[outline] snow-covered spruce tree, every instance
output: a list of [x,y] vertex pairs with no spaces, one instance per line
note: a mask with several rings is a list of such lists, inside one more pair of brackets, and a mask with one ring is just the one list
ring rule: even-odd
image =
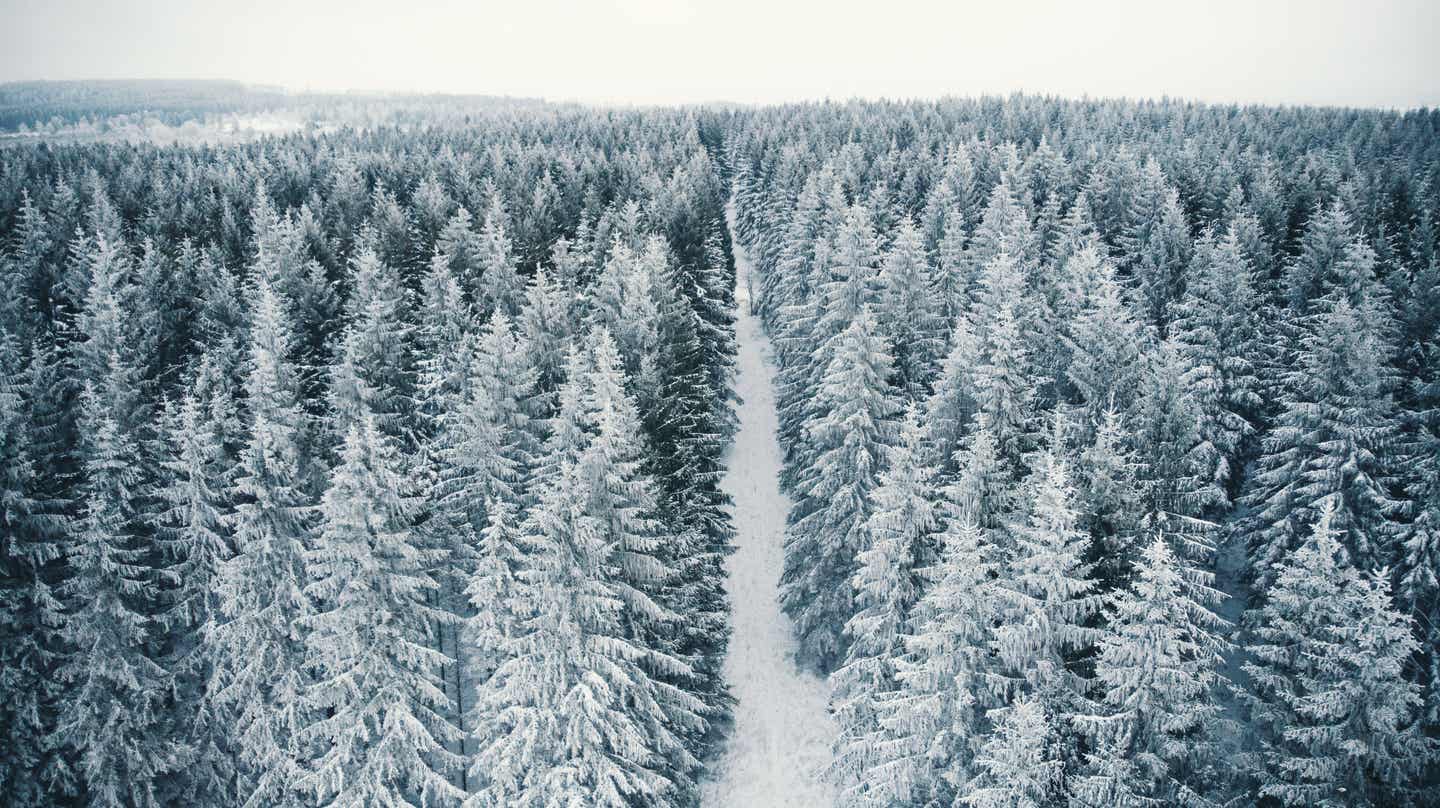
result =
[[995,586],[1000,572],[998,549],[985,538],[962,494],[948,488],[940,504],[944,526],[935,537],[941,548],[937,562],[922,570],[923,595],[911,612],[901,651],[893,661],[896,689],[881,700],[883,734],[876,744],[877,760],[863,772],[861,782],[875,804],[950,804],[958,788],[971,778],[970,764],[983,728],[984,712],[991,702],[985,682],[991,665],[991,633],[1001,606]]
[[130,262],[124,246],[99,233],[81,257],[90,283],[75,327],[85,339],[72,347],[76,372],[83,385],[79,423],[80,478],[76,498],[80,509],[67,553],[68,575],[61,590],[67,610],[63,635],[68,653],[55,676],[67,688],[52,740],[74,756],[83,793],[91,805],[157,805],[160,780],[176,767],[181,749],[171,736],[165,711],[172,681],[156,658],[162,635],[152,617],[157,607],[157,573],[163,564],[151,528],[155,473],[149,448],[152,436],[147,405],[141,394],[141,358],[135,355],[135,324],[123,313],[133,289]]
[[[1197,563],[1207,563],[1214,550],[1216,525],[1206,517],[1225,501],[1224,494],[1209,478],[1209,460],[1200,430],[1202,422],[1190,390],[1186,388],[1185,366],[1173,337],[1153,346],[1140,384],[1131,427],[1139,470],[1140,512],[1137,541],[1148,543],[1144,536],[1164,536],[1180,556]],[[1137,554],[1131,551],[1108,565],[1121,578],[1125,577]]]
[[718,223],[705,241],[705,261],[699,267],[679,268],[675,287],[689,297],[691,307],[699,319],[697,334],[701,347],[699,362],[706,372],[715,411],[712,416],[723,427],[722,434],[728,442],[738,428],[738,417],[733,406],[739,399],[733,388],[738,348],[735,333],[735,269]]
[[1197,405],[1203,454],[1206,458],[1207,479],[1230,497],[1239,485],[1241,468],[1262,409],[1260,373],[1260,300],[1252,283],[1253,270],[1241,248],[1236,231],[1232,228],[1221,238],[1207,231],[1196,244],[1184,295],[1176,306],[1172,332],[1186,368],[1186,386]]
[[690,793],[700,764],[691,752],[709,729],[701,696],[722,709],[725,705],[722,682],[699,680],[691,663],[697,657],[678,628],[691,620],[717,624],[722,641],[726,630],[722,616],[692,599],[698,594],[677,574],[699,544],[695,536],[680,535],[676,525],[659,521],[662,491],[646,468],[646,443],[635,404],[623,386],[626,380],[616,344],[603,329],[591,336],[591,371],[584,400],[592,439],[579,458],[580,471],[590,488],[586,511],[594,518],[600,540],[610,549],[613,566],[611,585],[624,601],[627,638],[656,653],[642,664],[663,688],[658,702],[687,748],[671,752],[670,776],[683,793]]
[[1088,531],[1097,560],[1095,577],[1104,585],[1113,585],[1122,579],[1131,562],[1133,545],[1144,518],[1143,478],[1147,469],[1131,446],[1133,439],[1119,412],[1112,408],[1102,413],[1091,444],[1082,450],[1075,465],[1076,504],[1082,524]]
[[[462,618],[469,613],[465,591],[474,567],[474,542],[468,508],[446,509],[444,500],[453,488],[446,455],[457,442],[459,420],[468,389],[468,380],[475,347],[475,319],[456,274],[440,252],[434,254],[420,284],[420,296],[414,338],[416,377],[416,429],[419,447],[418,466],[424,501],[415,521],[428,547],[444,550],[445,563],[432,571],[438,587],[433,592],[436,605]],[[469,702],[463,683],[466,666],[461,656],[461,620],[447,621],[436,634],[438,649],[452,659],[444,672],[444,686],[451,708],[446,714],[461,730],[455,741],[457,751],[463,752],[464,713]]]
[[641,414],[646,439],[645,469],[654,475],[657,517],[674,538],[660,549],[661,560],[674,573],[662,591],[664,602],[679,618],[671,651],[691,663],[697,678],[687,686],[706,701],[711,730],[724,725],[730,703],[720,670],[730,631],[724,588],[724,559],[734,532],[726,508],[730,499],[719,487],[725,468],[723,455],[730,423],[728,379],[720,391],[711,387],[711,375],[700,336],[703,323],[684,294],[663,295],[658,350],[654,362],[659,381],[649,411]]
[[1258,733],[1261,746],[1248,767],[1259,794],[1287,805],[1407,805],[1415,799],[1415,773],[1433,750],[1433,741],[1421,734],[1414,719],[1421,702],[1418,686],[1406,679],[1403,669],[1418,648],[1409,620],[1394,610],[1384,573],[1366,577],[1353,566],[1333,522],[1337,511],[1331,499],[1324,504],[1311,534],[1302,545],[1283,556],[1265,593],[1265,604],[1249,615],[1248,651],[1253,659],[1244,666],[1252,685],[1247,697],[1251,721]]
[[1149,336],[1143,324],[1132,316],[1111,264],[1100,256],[1094,247],[1085,247],[1070,260],[1067,271],[1076,277],[1078,288],[1085,294],[1082,300],[1069,303],[1075,314],[1063,335],[1069,363],[1064,370],[1068,387],[1083,415],[1084,437],[1089,440],[1105,409],[1129,402],[1143,371],[1143,356]]
[[681,736],[703,724],[697,714],[704,706],[682,690],[657,679],[651,671],[683,671],[684,662],[634,641],[630,627],[636,617],[623,593],[622,566],[636,567],[637,542],[613,540],[618,522],[594,511],[597,463],[605,449],[590,450],[589,367],[573,350],[569,376],[560,389],[560,403],[536,482],[535,500],[518,530],[523,563],[515,578],[517,602],[526,605],[513,624],[506,657],[478,690],[475,734],[478,748],[471,767],[472,785],[478,787],[467,805],[563,804],[581,794],[595,806],[678,805],[687,800],[689,769],[673,770],[686,754]]
[[307,431],[296,370],[290,362],[291,336],[283,303],[263,278],[256,283],[251,325],[249,373],[246,383],[249,434],[241,453],[235,488],[234,555],[221,564],[218,585],[220,620],[206,636],[214,666],[207,693],[221,726],[230,727],[240,773],[235,800],[248,807],[307,805],[298,788],[305,758],[298,734],[308,720],[300,698],[309,678],[303,666],[303,619],[311,609],[303,590],[307,580],[304,557],[313,540],[315,506],[308,470],[315,461],[303,454],[302,442]]
[[922,400],[928,393],[928,387],[943,354],[947,336],[934,291],[935,285],[919,231],[912,221],[905,219],[900,224],[882,261],[879,276],[879,290],[875,311],[877,321],[889,341],[894,359],[896,388],[909,400]]
[[1019,263],[1007,252],[1002,252],[985,269],[971,314],[972,331],[982,336],[982,358],[974,372],[976,412],[976,428],[988,431],[993,438],[998,456],[1015,469],[1023,468],[1023,457],[1035,446],[1035,401],[1038,382],[1030,348],[1025,337],[1033,318]]
[[847,644],[842,630],[854,611],[853,577],[861,544],[860,534],[873,509],[870,498],[883,464],[883,450],[893,442],[897,407],[887,382],[892,364],[867,308],[841,334],[813,403],[814,417],[807,424],[807,438],[816,457],[797,484],[797,499],[791,513],[785,541],[785,568],[782,574],[781,600],[785,610],[796,622],[805,662],[826,673],[843,661]]
[[233,494],[237,459],[232,450],[239,433],[235,402],[227,385],[219,383],[218,370],[207,354],[197,369],[191,391],[165,413],[164,450],[161,462],[160,508],[155,525],[156,538],[169,563],[165,576],[165,612],[160,616],[169,636],[168,666],[174,679],[174,693],[182,720],[175,731],[186,739],[186,756],[176,781],[167,790],[167,799],[191,805],[231,805],[235,776],[234,754],[228,734],[205,694],[214,664],[206,637],[220,618],[218,596],[221,567],[232,554]]
[[873,799],[861,779],[882,757],[879,748],[885,742],[880,724],[885,712],[882,703],[896,688],[894,662],[903,651],[903,640],[910,612],[921,592],[920,559],[931,555],[923,545],[929,542],[936,523],[932,471],[919,463],[921,428],[914,406],[907,413],[898,442],[886,450],[886,462],[872,496],[872,513],[863,528],[853,582],[856,611],[844,627],[848,648],[843,664],[830,674],[831,705],[841,731],[835,743],[832,777],[847,789],[846,800],[859,806]]
[[[861,203],[842,208],[833,240],[815,264],[816,278],[811,281],[813,299],[800,311],[795,323],[798,329],[790,331],[782,341],[793,343],[787,348],[797,354],[796,373],[788,377],[782,375],[779,408],[783,447],[786,451],[781,483],[797,490],[801,479],[814,465],[822,451],[813,443],[810,426],[814,419],[825,415],[816,398],[847,330],[876,297],[876,271],[880,260],[878,242],[869,210]],[[893,361],[887,361],[885,382],[893,371]],[[793,440],[785,441],[786,430],[793,430]]]
[[352,262],[354,291],[346,307],[347,326],[330,373],[331,429],[337,445],[344,440],[351,426],[367,415],[375,419],[377,427],[388,437],[401,439],[400,448],[410,453],[416,445],[416,377],[406,292],[396,268],[382,261],[376,251],[364,246]]
[[[122,429],[110,408],[112,400],[89,382],[82,396],[82,445],[85,455],[81,513],[68,557],[70,573],[62,591],[70,603],[64,635],[71,652],[56,676],[69,689],[55,731],[55,741],[73,750],[78,757],[79,778],[88,804],[99,806],[157,806],[159,780],[178,765],[181,751],[164,726],[163,708],[171,686],[167,671],[148,655],[155,627],[147,614],[155,586],[139,485],[144,483],[137,436]],[[118,379],[112,377],[105,386],[112,391]]]
[[[1223,596],[1211,587],[1212,576],[1180,559],[1163,539],[1156,539],[1144,550],[1133,584],[1111,603],[1098,644],[1094,681],[1099,697],[1098,713],[1077,716],[1076,722],[1094,741],[1095,756],[1084,775],[1076,778],[1072,786],[1083,804],[1107,804],[1108,795],[1126,793],[1162,804],[1192,804],[1202,800],[1208,787],[1216,782],[1214,732],[1221,709],[1217,699],[1227,623],[1212,611]],[[1108,756],[1120,756],[1128,765],[1117,768]]]
[[311,580],[305,590],[319,610],[307,618],[305,666],[316,675],[304,698],[316,718],[302,731],[302,739],[318,753],[303,782],[324,806],[452,805],[464,795],[445,776],[460,764],[446,746],[456,731],[443,716],[448,701],[439,676],[446,659],[434,648],[433,633],[445,616],[429,602],[435,583],[427,572],[437,561],[437,550],[425,548],[416,536],[412,521],[420,502],[415,481],[407,477],[411,462],[401,457],[396,440],[383,434],[371,413],[350,425],[321,507],[323,519],[318,539],[305,557]]
[[1009,706],[991,711],[989,716],[995,727],[975,758],[974,765],[976,772],[964,786],[955,803],[982,808],[1042,808],[1058,803],[1064,791],[1065,774],[1051,722],[1042,701],[1022,696]]
[[1089,539],[1079,528],[1072,484],[1055,433],[1049,446],[1030,462],[1032,471],[1022,485],[1022,508],[1005,531],[1013,545],[1000,581],[1003,614],[994,631],[994,647],[1001,666],[993,682],[999,692],[1008,694],[1018,688],[1033,692],[1054,712],[1072,710],[1083,688],[1078,676],[1067,666],[1071,656],[1092,647],[1099,633],[1088,624],[1102,605],[1086,562]]
[[923,445],[926,460],[935,466],[943,479],[955,473],[955,456],[976,412],[977,405],[976,372],[980,363],[982,346],[965,315],[955,320],[948,353],[942,361],[933,391],[925,403],[925,438]]
[[510,222],[499,193],[492,193],[488,201],[485,216],[479,233],[478,278],[474,293],[476,304],[483,314],[499,311],[512,318],[518,315],[524,300],[524,280],[520,277],[509,233]]
[[1246,499],[1253,513],[1245,525],[1249,539],[1252,573],[1263,585],[1271,581],[1280,558],[1299,543],[1307,526],[1317,518],[1321,503],[1338,494],[1332,525],[1356,563],[1372,569],[1393,559],[1402,537],[1398,519],[1405,505],[1394,497],[1398,425],[1393,398],[1395,379],[1389,361],[1391,354],[1390,329],[1393,321],[1387,299],[1373,277],[1374,254],[1359,241],[1349,247],[1321,299],[1313,301],[1300,323],[1297,349],[1285,374],[1280,412],[1265,440]]
[[59,459],[45,457],[44,424],[36,419],[43,404],[33,401],[33,386],[45,377],[38,366],[44,358],[33,356],[27,364],[16,338],[0,326],[0,691],[6,695],[0,702],[0,801],[18,808],[38,808],[63,794],[66,770],[50,738],[63,690],[53,676],[60,657],[60,636],[65,617],[56,575],[69,522],[61,503],[51,500],[45,489],[46,464]]
[[1147,315],[1146,321],[1165,335],[1172,316],[1171,307],[1184,292],[1187,266],[1190,262],[1193,249],[1188,223],[1176,189],[1167,186],[1163,201],[1143,232],[1138,255],[1131,268]]
[[980,277],[988,265],[1004,254],[1008,254],[1021,269],[1022,275],[1026,275],[1034,269],[1033,235],[1029,216],[1010,183],[1003,180],[991,188],[985,209],[973,234],[967,244],[963,259],[963,272],[966,277]]

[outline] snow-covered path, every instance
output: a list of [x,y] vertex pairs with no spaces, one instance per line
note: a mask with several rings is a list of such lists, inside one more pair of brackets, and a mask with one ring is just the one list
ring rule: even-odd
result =
[[[736,550],[728,560],[728,591],[732,608],[733,633],[723,671],[738,701],[729,747],[714,767],[714,779],[705,786],[702,803],[713,808],[824,808],[834,804],[834,792],[817,774],[828,760],[835,727],[827,709],[828,688],[823,679],[800,671],[794,664],[795,641],[792,626],[778,605],[778,586],[783,560],[783,534],[789,503],[777,484],[781,462],[768,342],[758,320],[750,315],[746,278],[752,264],[736,243],[738,369],[737,390],[743,401],[739,409],[739,427],[723,488],[734,499]],[[727,212],[733,235],[733,209]]]

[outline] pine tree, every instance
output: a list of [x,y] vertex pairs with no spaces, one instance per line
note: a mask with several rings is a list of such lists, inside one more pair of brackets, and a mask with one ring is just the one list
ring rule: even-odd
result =
[[440,553],[422,546],[412,524],[419,500],[414,482],[406,478],[409,462],[401,457],[393,439],[383,436],[372,414],[367,413],[350,427],[321,506],[323,517],[319,538],[304,560],[312,578],[305,591],[320,609],[306,620],[306,667],[317,674],[304,700],[318,718],[303,730],[301,739],[321,751],[305,781],[324,805],[341,806],[450,804],[463,795],[445,776],[460,765],[445,745],[456,731],[443,716],[448,701],[439,676],[445,659],[433,646],[432,633],[445,616],[429,603],[435,583],[427,573]]
[[1403,669],[1417,648],[1408,619],[1394,611],[1384,574],[1367,578],[1351,564],[1333,522],[1337,509],[1327,501],[1309,538],[1284,556],[1265,595],[1265,604],[1250,615],[1249,651],[1253,660],[1244,666],[1253,688],[1248,697],[1252,722],[1260,734],[1260,750],[1250,766],[1260,794],[1290,805],[1328,805],[1411,804],[1418,765],[1433,751],[1433,742],[1421,735],[1412,720],[1421,701],[1417,686],[1404,678]]
[[990,711],[995,728],[976,756],[975,765],[977,772],[967,784],[957,803],[984,808],[1040,808],[1052,804],[1063,791],[1064,767],[1058,751],[1049,719],[1041,702],[1021,697],[1008,707]]
[[837,717],[841,733],[835,744],[834,776],[848,788],[846,798],[860,805],[867,790],[859,780],[880,758],[882,703],[896,689],[895,660],[903,651],[903,637],[911,609],[920,596],[919,564],[936,523],[933,486],[927,469],[917,463],[922,432],[913,406],[903,424],[899,442],[887,448],[885,465],[872,496],[872,512],[864,527],[852,585],[856,594],[855,612],[844,627],[848,648],[844,663],[830,675],[832,711]]
[[304,755],[298,734],[308,719],[300,699],[309,677],[303,667],[303,620],[311,608],[303,590],[307,579],[304,557],[312,542],[314,505],[310,489],[312,460],[302,452],[306,428],[296,371],[289,361],[291,337],[284,306],[263,278],[257,282],[252,316],[249,373],[246,384],[250,428],[235,484],[234,555],[221,566],[218,589],[221,620],[207,636],[214,667],[207,694],[223,725],[231,727],[241,773],[237,797],[246,807],[306,805],[299,792]]
[[796,623],[806,661],[827,672],[843,660],[847,643],[842,632],[854,609],[853,577],[862,528],[872,512],[870,498],[883,462],[882,452],[892,441],[896,408],[886,381],[891,371],[890,359],[866,309],[843,333],[812,405],[818,417],[807,423],[808,440],[814,448],[816,461],[797,486],[798,498],[787,529],[781,596],[783,607]]

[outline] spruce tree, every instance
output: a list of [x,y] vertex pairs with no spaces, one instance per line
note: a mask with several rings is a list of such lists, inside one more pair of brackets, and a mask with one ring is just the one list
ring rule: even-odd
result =
[[70,573],[62,591],[70,605],[63,637],[71,650],[56,676],[69,689],[55,731],[55,742],[74,750],[86,801],[95,806],[158,806],[160,779],[180,765],[184,749],[170,736],[164,711],[171,684],[167,671],[150,656],[157,629],[148,612],[155,588],[152,549],[144,522],[142,450],[134,433],[121,427],[113,409],[115,386],[127,373],[116,372],[105,383],[106,392],[89,382],[82,395],[83,481],[80,489],[81,511],[68,558]]
[[916,412],[912,407],[905,420],[898,443],[887,448],[885,465],[872,496],[872,512],[865,525],[852,584],[856,593],[855,612],[845,625],[848,648],[844,663],[830,675],[831,703],[841,730],[835,745],[834,777],[848,789],[847,798],[858,804],[867,791],[860,778],[881,758],[883,703],[896,688],[895,660],[903,652],[903,638],[911,610],[920,595],[919,563],[929,553],[925,547],[935,526],[934,488],[927,469],[918,463],[921,431]]
[[957,802],[980,808],[1040,808],[1054,803],[1063,792],[1065,772],[1049,717],[1042,703],[1034,699],[1020,698],[1008,707],[990,711],[994,729],[976,756],[975,763],[976,774],[967,782]]
[[1373,568],[1389,561],[1397,551],[1402,529],[1398,520],[1407,505],[1394,497],[1397,432],[1389,327],[1392,321],[1386,299],[1373,280],[1373,254],[1364,244],[1352,244],[1335,278],[1326,282],[1327,292],[1300,321],[1298,346],[1284,380],[1285,391],[1274,427],[1265,439],[1247,500],[1253,514],[1248,522],[1252,572],[1263,584],[1271,581],[1280,558],[1299,543],[1306,526],[1316,519],[1321,503],[1337,494],[1334,528],[1357,563]]
[[652,676],[651,670],[684,670],[682,661],[636,642],[627,634],[629,600],[621,594],[622,555],[636,550],[608,540],[616,524],[605,525],[592,508],[593,478],[587,478],[588,460],[587,363],[573,357],[538,476],[534,503],[521,524],[518,541],[524,563],[516,576],[517,600],[527,607],[517,616],[504,661],[479,688],[476,714],[485,718],[475,727],[477,750],[470,772],[476,788],[467,805],[562,804],[580,793],[596,806],[675,805],[687,799],[684,781],[689,771],[673,769],[685,754],[681,734],[698,728],[701,702]]
[[876,308],[877,321],[888,339],[894,359],[896,388],[909,400],[919,400],[927,394],[930,381],[944,351],[946,337],[933,292],[934,284],[919,232],[911,220],[901,221],[890,248],[882,261],[879,277],[880,290]]
[[887,383],[892,364],[867,309],[862,312],[841,335],[812,406],[817,416],[806,425],[816,461],[796,487],[798,496],[787,529],[781,591],[782,605],[797,625],[806,662],[825,672],[843,661],[847,644],[842,629],[854,611],[853,579],[861,532],[872,511],[871,495],[882,469],[884,448],[893,442],[895,405]]
[[1006,532],[1013,545],[1000,584],[1006,609],[994,633],[994,647],[1002,667],[994,684],[1006,693],[1018,686],[1036,692],[1052,710],[1072,709],[1074,699],[1082,690],[1081,684],[1067,664],[1070,655],[1087,650],[1098,637],[1089,620],[1102,606],[1087,564],[1088,538],[1079,528],[1069,471],[1053,443],[1032,461],[1032,470],[1022,486],[1024,505]]
[[1207,232],[1197,244],[1190,268],[1186,292],[1178,305],[1172,334],[1186,367],[1186,385],[1195,400],[1201,420],[1200,429],[1208,480],[1230,496],[1240,479],[1240,470],[1261,412],[1259,301],[1252,282],[1253,270],[1242,251],[1236,232],[1231,228],[1222,239]]
[[995,586],[1000,570],[997,548],[985,538],[968,507],[948,489],[941,505],[945,525],[936,537],[941,549],[936,563],[922,570],[924,593],[912,611],[901,654],[894,659],[896,691],[884,697],[883,736],[878,746],[879,760],[864,772],[862,781],[878,803],[949,804],[959,786],[971,777],[971,762],[984,726],[984,711],[990,702],[986,682],[991,666],[991,633],[1001,606]]
[[60,458],[46,457],[45,433],[51,428],[40,419],[43,401],[37,401],[35,386],[46,378],[40,367],[43,356],[32,357],[27,364],[16,338],[0,327],[0,689],[7,695],[0,703],[0,800],[21,808],[37,808],[65,794],[71,774],[50,738],[63,692],[54,675],[61,658],[65,610],[57,586],[61,557],[70,522],[63,506],[48,495],[45,477],[58,470]]
[[307,431],[296,370],[290,362],[291,333],[282,301],[262,278],[256,285],[246,386],[249,428],[235,485],[234,555],[221,565],[218,586],[220,621],[207,636],[215,666],[206,692],[223,725],[231,727],[241,775],[236,799],[246,806],[296,806],[309,803],[299,793],[305,755],[299,735],[308,718],[301,698],[309,677],[303,665],[304,619],[311,609],[303,589],[307,581],[305,554],[313,543],[314,503],[309,470],[314,461],[304,454],[303,443]]
[[[1104,750],[1089,771],[1075,786],[1077,793],[1098,804],[1108,795],[1123,791],[1165,804],[1193,802],[1215,781],[1215,726],[1222,709],[1217,699],[1227,624],[1212,611],[1222,596],[1211,587],[1211,576],[1179,559],[1163,539],[1156,539],[1144,551],[1133,584],[1112,602],[1098,644],[1094,680],[1102,707],[1098,715],[1078,716],[1079,725],[1095,739],[1095,749]],[[1106,755],[1121,756],[1128,765],[1122,770],[1107,764]]]
[[1404,669],[1417,648],[1409,620],[1394,610],[1384,575],[1365,576],[1353,566],[1334,523],[1337,507],[1329,500],[1306,541],[1283,557],[1265,594],[1264,605],[1250,615],[1249,652],[1253,660],[1244,666],[1252,686],[1247,698],[1252,723],[1260,734],[1260,748],[1249,767],[1260,794],[1288,805],[1332,805],[1409,804],[1413,798],[1417,769],[1433,750],[1433,742],[1421,734],[1413,719],[1421,701],[1417,685],[1405,678]]
[[382,434],[372,413],[351,424],[321,505],[322,521],[318,538],[304,560],[312,578],[305,589],[318,611],[306,619],[305,666],[317,676],[303,699],[317,718],[303,730],[301,739],[319,752],[304,782],[325,806],[454,804],[463,795],[445,776],[460,764],[445,746],[457,731],[444,718],[448,700],[439,676],[446,659],[434,648],[433,634],[445,616],[430,603],[435,583],[428,573],[440,552],[423,546],[414,533],[413,519],[420,502],[415,482],[407,478],[410,463],[401,456],[394,440]]

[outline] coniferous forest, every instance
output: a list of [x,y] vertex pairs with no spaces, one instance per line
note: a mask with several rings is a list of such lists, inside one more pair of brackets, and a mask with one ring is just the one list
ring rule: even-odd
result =
[[[1440,796],[1440,112],[1061,99],[1031,95],[933,101],[619,109],[480,98],[306,99],[170,86],[157,107],[172,124],[289,103],[308,124],[289,133],[158,143],[96,120],[144,108],[145,84],[11,88],[3,118],[30,125],[0,148],[0,798],[5,806],[354,806],[648,808],[754,805],[733,788],[799,750],[756,740],[757,717],[800,722],[820,761],[791,768],[838,806],[1429,806]],[[824,706],[813,711],[750,663],[762,645]],[[772,568],[745,553],[754,540],[777,548]],[[753,573],[769,593],[736,588]]]

